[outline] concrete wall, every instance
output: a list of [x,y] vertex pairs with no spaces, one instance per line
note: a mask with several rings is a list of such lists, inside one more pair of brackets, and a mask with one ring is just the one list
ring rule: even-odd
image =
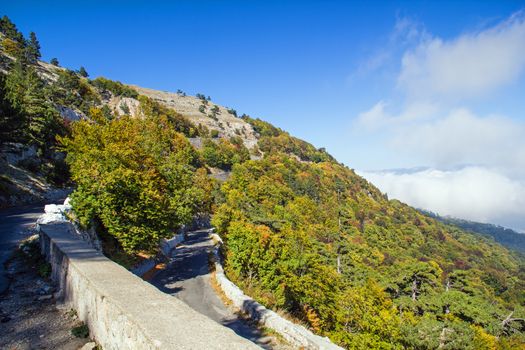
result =
[[52,267],[52,278],[58,282],[60,288],[57,297],[68,306],[77,310],[78,315],[89,327],[91,336],[106,350],[120,349],[259,349],[256,345],[247,340],[236,335],[233,331],[218,324],[195,311],[181,301],[162,292],[105,257],[86,242],[79,239],[70,223],[59,220],[41,220],[39,225],[41,248]]
[[305,328],[283,318],[276,313],[266,308],[248,296],[244,294],[242,290],[233,283],[225,276],[223,268],[220,262],[217,248],[215,251],[215,265],[217,282],[226,296],[232,301],[233,305],[249,315],[252,319],[257,321],[264,326],[274,330],[282,336],[291,344],[304,349],[342,350],[344,349],[332,343],[329,339],[318,336],[314,334]]
[[162,252],[165,256],[169,258],[171,255],[172,251],[178,244],[182,243],[185,239],[185,235],[186,234],[182,233],[181,234],[177,234],[173,237],[170,239],[162,239],[160,243],[160,248]]

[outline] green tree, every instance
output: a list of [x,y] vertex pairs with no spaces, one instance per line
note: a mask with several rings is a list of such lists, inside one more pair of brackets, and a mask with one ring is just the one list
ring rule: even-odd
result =
[[209,205],[208,186],[202,185],[210,180],[202,176],[202,171],[196,171],[198,164],[197,154],[183,135],[177,132],[166,116],[154,116],[148,115],[142,119],[123,116],[117,119],[107,120],[101,110],[91,109],[91,121],[78,121],[73,124],[71,137],[61,139],[63,147],[68,152],[67,160],[71,168],[72,178],[78,185],[72,196],[74,210],[82,225],[88,225],[93,221],[100,222],[109,235],[115,238],[126,252],[146,251],[155,253],[160,239],[172,236],[180,226],[189,223],[196,213],[208,211]]
[[53,58],[50,60],[50,64],[54,66],[59,66],[59,62],[57,58]]
[[5,87],[6,97],[14,108],[24,114],[24,136],[29,143],[37,145],[43,151],[47,151],[53,146],[55,135],[60,133],[63,128],[62,122],[58,113],[44,93],[44,83],[38,75],[34,68],[30,66],[25,66],[20,62],[16,62],[10,70],[5,81]]
[[26,122],[24,114],[17,108],[13,106],[7,95],[7,90],[5,84],[6,77],[0,74],[0,144],[7,142],[16,142],[23,141],[25,132],[24,128]]
[[22,45],[25,43],[23,35],[17,28],[15,24],[10,20],[8,16],[4,15],[0,20],[0,31],[8,38]]
[[26,48],[26,56],[29,63],[36,63],[41,57],[40,48],[40,44],[34,32],[32,32],[31,31],[29,40],[27,41]]
[[82,65],[79,69],[78,73],[83,77],[87,78],[89,75],[85,68]]

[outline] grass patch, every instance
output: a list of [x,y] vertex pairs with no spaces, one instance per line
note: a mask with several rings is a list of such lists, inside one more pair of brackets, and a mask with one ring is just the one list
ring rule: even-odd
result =
[[78,317],[77,315],[77,311],[74,309],[70,309],[70,310],[66,312],[66,315],[70,318],[74,319]]
[[39,276],[43,278],[49,278],[51,275],[52,269],[50,264],[46,261],[44,256],[41,254],[40,250],[39,239],[38,235],[34,235],[21,242],[19,246],[19,254],[27,264],[32,266],[36,269]]
[[52,269],[51,266],[52,265],[45,261],[44,262],[37,265],[38,274],[41,276],[39,277],[48,278],[51,276]]
[[71,334],[76,337],[79,338],[87,338],[89,335],[89,330],[88,326],[84,323],[82,323],[77,326],[76,326],[71,329]]

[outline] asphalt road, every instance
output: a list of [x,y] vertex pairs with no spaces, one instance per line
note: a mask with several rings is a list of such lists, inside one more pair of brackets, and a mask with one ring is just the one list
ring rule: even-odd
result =
[[211,285],[208,264],[208,253],[212,250],[213,244],[206,230],[189,233],[186,241],[174,250],[172,261],[166,269],[160,272],[152,279],[151,283],[164,292],[175,296],[183,301],[195,310],[217,322],[233,330],[239,335],[252,341],[263,348],[270,349],[270,339],[262,335],[258,329],[248,324],[229,309],[216,294]]
[[9,281],[6,275],[5,267],[4,265],[11,255],[14,249],[21,240],[28,237],[30,234],[29,228],[34,225],[37,219],[44,211],[44,204],[37,204],[39,205],[20,206],[20,207],[4,209],[0,210],[0,294],[4,293],[9,285]]

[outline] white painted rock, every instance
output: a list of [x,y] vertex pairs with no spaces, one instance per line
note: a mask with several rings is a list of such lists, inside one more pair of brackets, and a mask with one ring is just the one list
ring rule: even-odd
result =
[[59,205],[53,204],[47,204],[49,205],[45,205],[44,212],[47,214],[53,214],[62,213],[62,211]]
[[37,224],[47,224],[61,222],[66,222],[67,220],[63,214],[61,213],[46,213],[39,217],[37,221]]

